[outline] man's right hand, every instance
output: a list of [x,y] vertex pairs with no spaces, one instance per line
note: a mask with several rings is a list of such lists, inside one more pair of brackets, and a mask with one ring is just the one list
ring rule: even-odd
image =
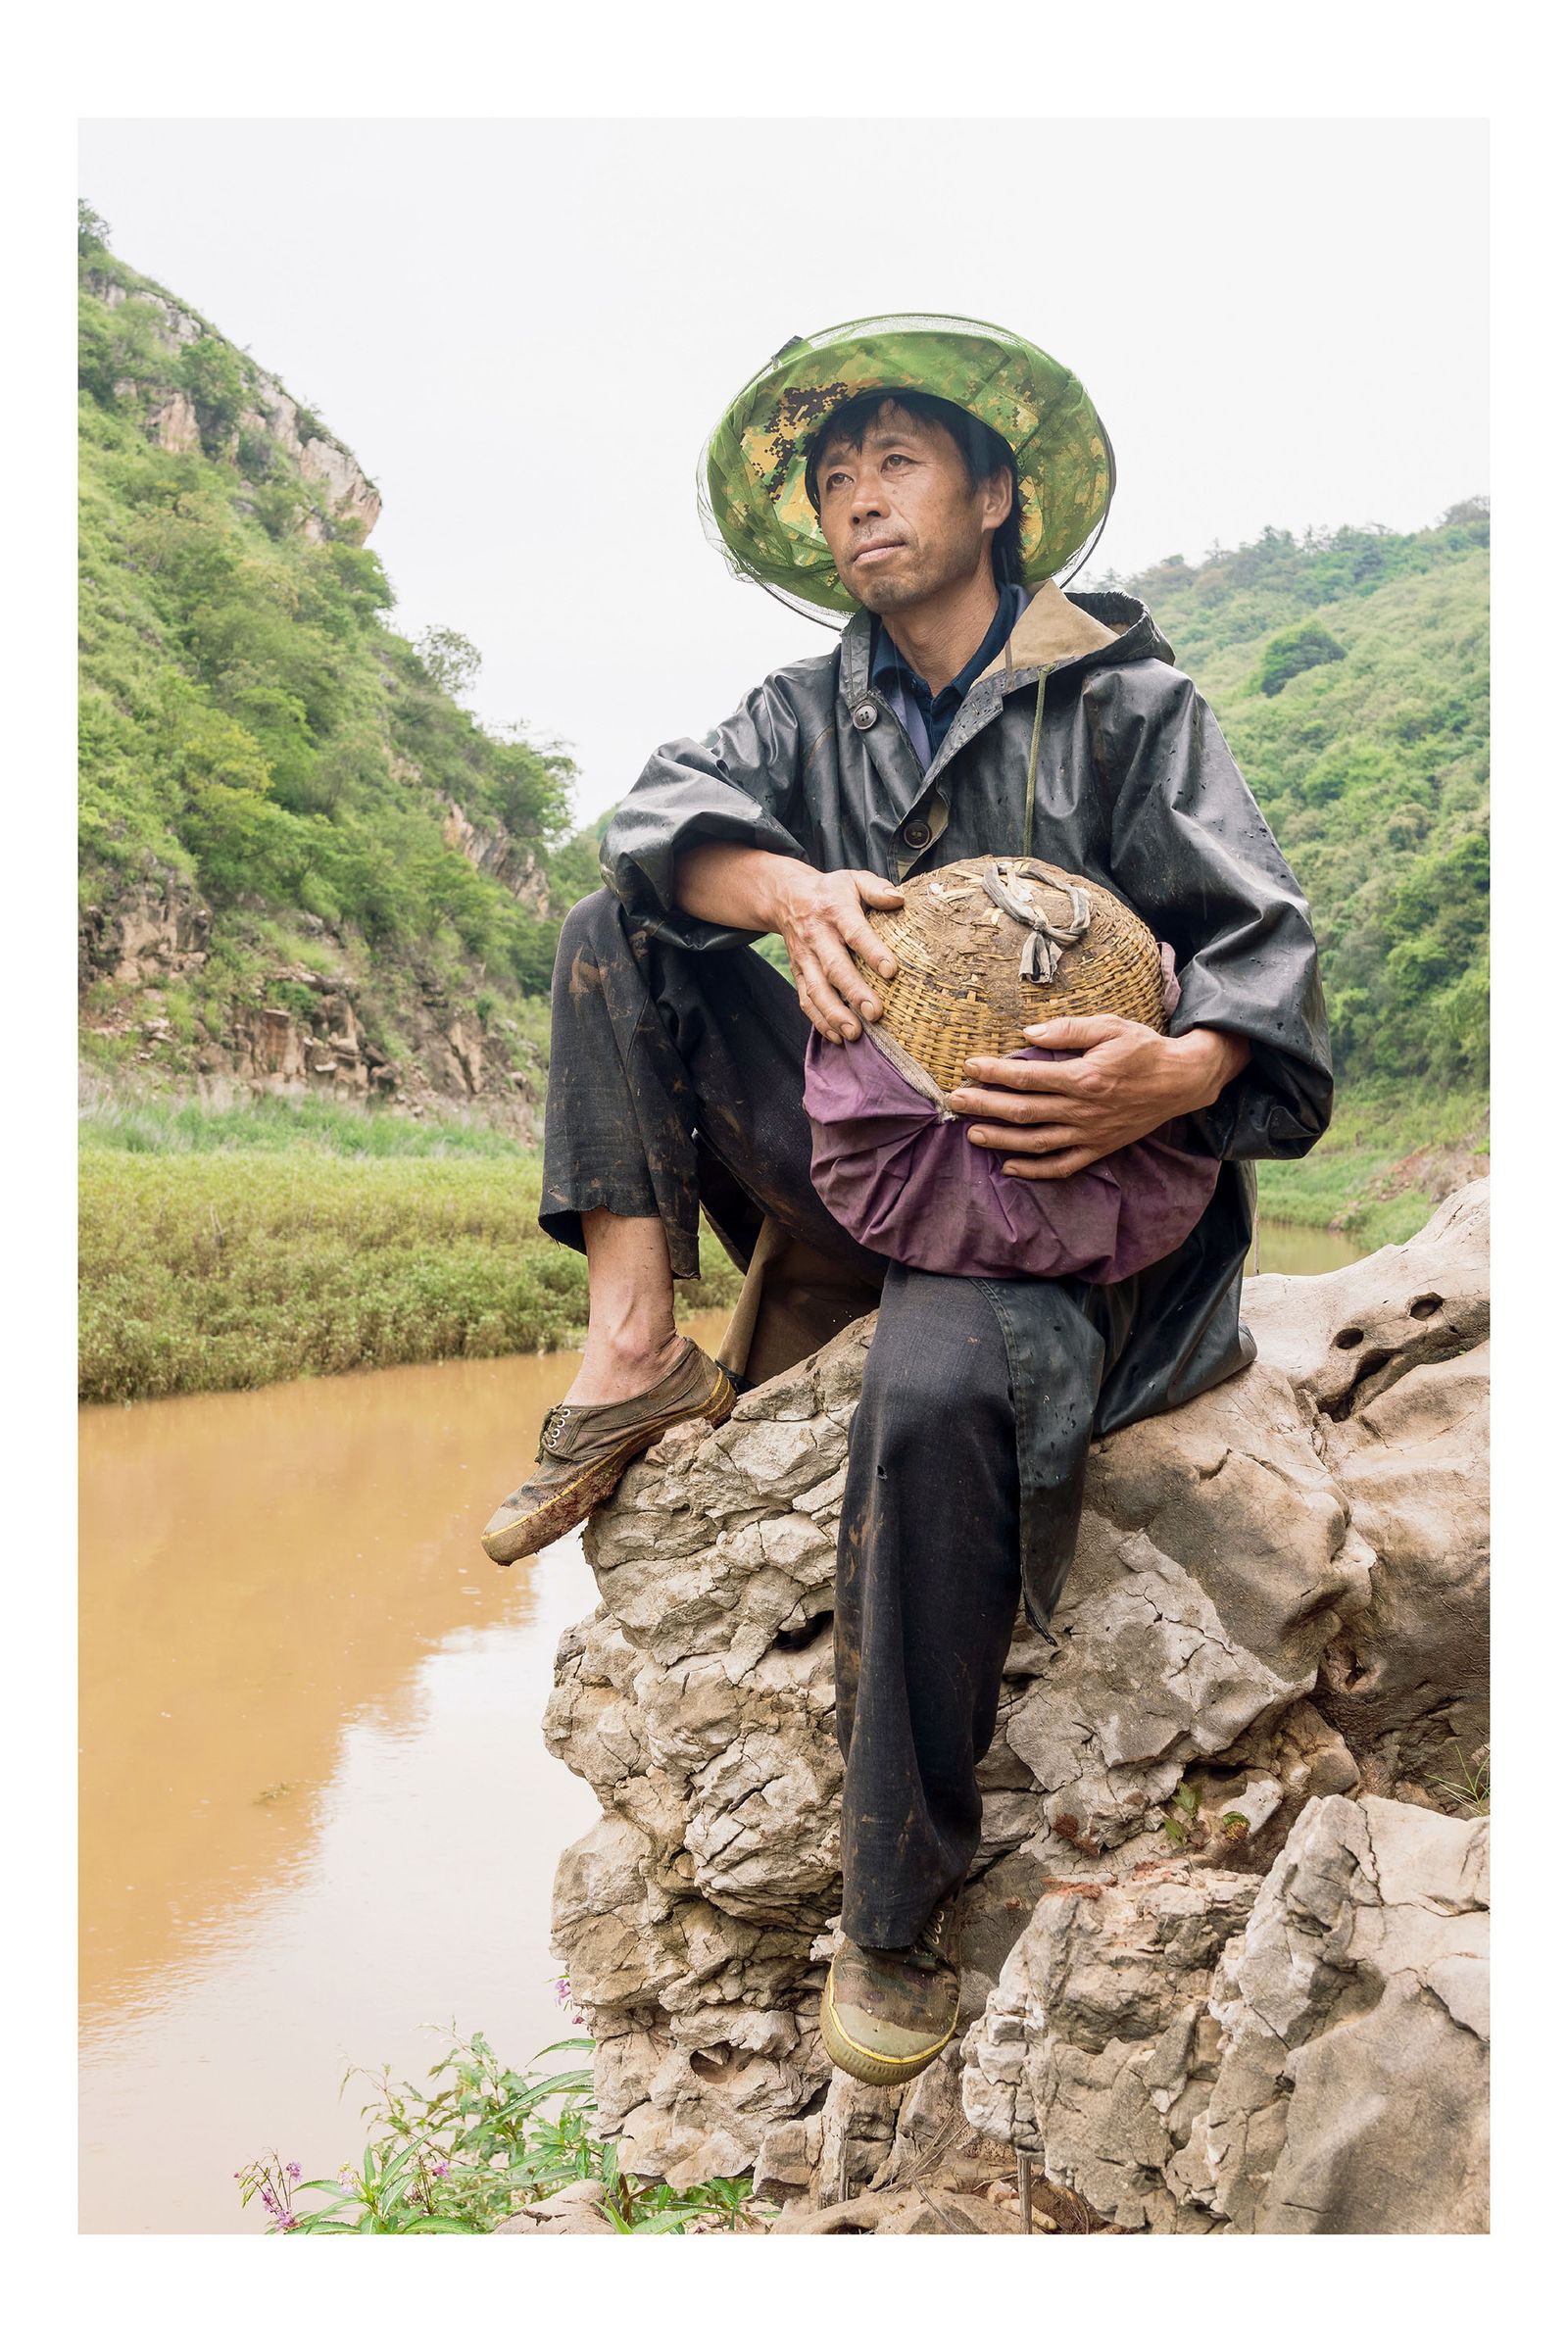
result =
[[888,980],[896,976],[897,960],[863,916],[865,906],[888,911],[904,905],[903,891],[869,871],[851,869],[825,873],[796,861],[787,861],[789,870],[778,878],[773,926],[783,939],[803,1010],[820,1035],[831,1042],[851,1042],[860,1034],[860,1022],[880,1019],[883,1007],[853,959],[852,951]]
[[896,959],[864,919],[864,907],[892,910],[905,904],[902,891],[871,872],[856,869],[822,872],[802,859],[730,843],[700,843],[680,856],[675,872],[676,903],[701,920],[782,936],[804,1012],[824,1039],[849,1042],[859,1035],[861,1021],[881,1018],[882,1005],[852,959],[852,950],[889,980],[897,973]]

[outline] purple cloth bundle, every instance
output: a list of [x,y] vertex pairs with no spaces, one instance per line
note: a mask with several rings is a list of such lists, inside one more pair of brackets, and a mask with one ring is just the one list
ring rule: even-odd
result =
[[[1070,1177],[1036,1180],[1003,1174],[1004,1153],[968,1143],[973,1117],[949,1117],[916,1091],[864,1032],[851,1044],[831,1044],[812,1033],[805,1063],[805,1104],[812,1129],[811,1182],[838,1222],[861,1244],[904,1265],[937,1273],[997,1278],[1079,1276],[1094,1283],[1113,1283],[1166,1256],[1193,1231],[1214,1192],[1220,1162],[1192,1147],[1187,1119],[1175,1119]],[[1026,1060],[1069,1058],[1062,1054],[1030,1047],[1015,1057]]]

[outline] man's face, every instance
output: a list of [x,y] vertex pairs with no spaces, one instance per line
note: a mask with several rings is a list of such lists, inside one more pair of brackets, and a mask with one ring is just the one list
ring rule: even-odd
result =
[[828,434],[816,463],[820,525],[844,586],[857,601],[878,614],[902,612],[988,567],[990,539],[1010,509],[1011,487],[1004,472],[972,488],[956,442],[943,425],[914,418],[889,398],[867,429],[858,451]]

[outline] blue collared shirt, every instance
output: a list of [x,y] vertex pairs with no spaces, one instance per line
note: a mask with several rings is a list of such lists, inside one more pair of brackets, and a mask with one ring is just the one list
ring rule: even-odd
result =
[[868,676],[904,725],[923,769],[930,768],[969,689],[1004,646],[1028,601],[1028,591],[1018,584],[1003,588],[992,623],[972,658],[936,696],[902,658],[887,628],[878,621]]

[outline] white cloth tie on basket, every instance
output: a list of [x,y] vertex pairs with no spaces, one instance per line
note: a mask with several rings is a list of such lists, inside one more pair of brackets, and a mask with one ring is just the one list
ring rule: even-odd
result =
[[1018,971],[1022,980],[1053,982],[1065,949],[1083,940],[1091,925],[1091,907],[1086,892],[1073,884],[1064,885],[1071,906],[1071,921],[1065,925],[1055,925],[1044,911],[1009,888],[999,867],[994,863],[981,875],[982,888],[997,906],[1027,930]]

